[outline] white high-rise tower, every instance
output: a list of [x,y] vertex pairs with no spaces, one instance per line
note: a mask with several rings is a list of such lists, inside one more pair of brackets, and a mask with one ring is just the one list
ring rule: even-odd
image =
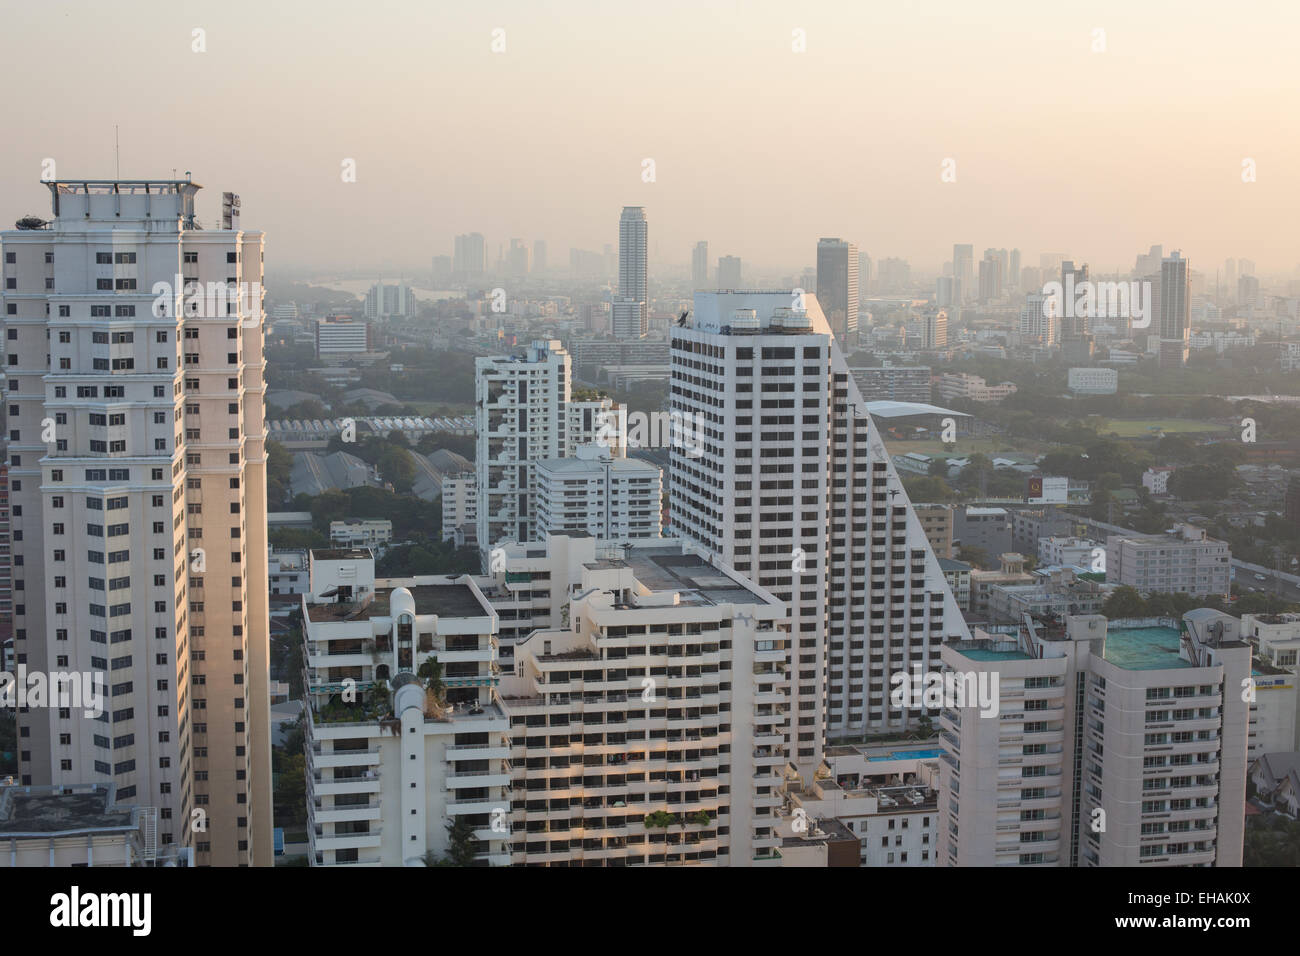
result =
[[694,313],[685,325],[673,327],[670,355],[672,411],[704,436],[702,455],[675,443],[670,452],[670,502],[672,531],[697,542],[789,604],[791,611],[791,759],[804,774],[817,766],[827,739],[901,730],[916,723],[922,713],[891,708],[890,675],[901,671],[937,669],[940,644],[970,634],[815,296],[780,292],[696,293]]
[[33,707],[19,714],[22,784],[114,783],[118,800],[156,809],[158,843],[193,848],[198,865],[271,865],[271,779],[268,674],[267,549],[262,308],[263,234],[238,228],[238,197],[227,194],[221,228],[199,228],[195,218],[196,183],[189,181],[50,181],[53,220],[20,220],[18,229],[3,233],[7,425],[15,591],[14,622],[18,661],[30,671],[89,673],[104,681],[103,712],[87,718],[82,707]]

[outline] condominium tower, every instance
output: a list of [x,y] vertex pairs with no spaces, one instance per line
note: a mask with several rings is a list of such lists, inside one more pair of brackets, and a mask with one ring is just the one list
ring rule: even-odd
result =
[[670,406],[703,437],[703,454],[691,455],[675,441],[670,449],[670,510],[674,534],[695,541],[789,605],[792,618],[791,758],[804,773],[817,768],[826,739],[906,729],[920,717],[891,709],[887,692],[890,673],[915,666],[937,667],[940,643],[969,635],[961,614],[815,296],[802,296],[782,291],[697,293],[691,320],[672,329]]
[[230,214],[200,229],[194,209],[199,185],[187,180],[47,181],[53,202],[52,221],[28,218],[3,235],[8,451],[12,511],[16,652],[29,671],[94,673],[107,684],[104,712],[88,720],[80,708],[33,708],[19,715],[21,779],[33,785],[114,784],[118,798],[157,809],[157,844],[193,847],[198,865],[271,865],[271,833],[264,381],[262,310],[263,234],[240,229]]
[[856,244],[836,238],[823,238],[818,243],[817,250],[816,295],[836,337],[842,343],[847,343],[850,337],[856,338],[858,327],[859,293],[859,264]]
[[643,337],[647,329],[649,300],[647,260],[648,248],[648,224],[643,207],[623,207],[619,225],[618,295],[614,303],[613,330],[616,338],[629,339]]

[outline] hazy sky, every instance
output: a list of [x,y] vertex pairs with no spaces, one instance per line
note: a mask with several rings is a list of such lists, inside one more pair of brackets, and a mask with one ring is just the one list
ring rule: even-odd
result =
[[[1095,270],[1124,266],[1153,243],[1182,248],[1194,267],[1212,271],[1227,255],[1254,258],[1262,270],[1292,270],[1300,260],[1294,237],[1300,217],[1297,44],[1300,2],[1170,0],[1035,0],[719,2],[708,0],[443,0],[140,2],[0,0],[0,45],[5,141],[0,154],[0,223],[50,208],[40,177],[42,159],[55,158],[58,177],[112,177],[114,124],[120,125],[123,178],[170,177],[173,167],[204,185],[199,216],[214,218],[223,188],[242,193],[245,225],[268,232],[267,265],[427,269],[431,254],[450,254],[453,234],[479,230],[492,241],[547,238],[552,264],[566,264],[569,245],[598,250],[615,239],[621,205],[647,206],[653,260],[687,263],[693,242],[708,239],[711,259],[735,253],[754,265],[791,268],[813,264],[819,235],[850,237],[874,257],[899,256],[928,271],[950,258],[953,242],[1022,249],[1026,266],[1050,249],[1092,262]],[[1258,182],[1242,183],[1242,159],[1256,160]],[[343,159],[356,160],[356,183],[341,181]],[[956,160],[956,182],[941,182],[941,163]],[[806,53],[792,52],[793,30],[805,30]],[[492,52],[494,28],[505,29],[505,52]],[[645,158],[654,159],[656,182],[641,181]],[[205,30],[206,53],[193,52],[195,28]],[[1097,28],[1104,30],[1105,52],[1092,53]]]

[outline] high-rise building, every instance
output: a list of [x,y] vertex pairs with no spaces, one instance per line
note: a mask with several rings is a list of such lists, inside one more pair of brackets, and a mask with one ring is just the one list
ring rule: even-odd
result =
[[454,241],[453,270],[456,274],[467,277],[481,276],[487,268],[485,237],[478,232],[456,236]]
[[889,708],[889,673],[914,664],[937,666],[939,644],[969,632],[815,296],[805,296],[805,311],[795,311],[790,291],[697,293],[688,323],[671,329],[671,408],[706,436],[701,455],[691,455],[675,445],[670,448],[670,516],[675,535],[693,540],[790,605],[795,646],[791,660],[791,758],[805,773],[817,768],[827,737],[902,730],[910,718]]
[[948,316],[946,311],[942,309],[931,309],[921,319],[922,333],[921,349],[926,350],[933,350],[946,348],[948,341]]
[[859,265],[859,288],[860,296],[864,296],[870,293],[872,287],[873,275],[873,265],[871,257],[866,253],[859,253],[858,259]]
[[1163,245],[1152,245],[1147,254],[1139,254],[1136,259],[1134,273],[1140,277],[1146,277],[1160,272],[1163,257]]
[[644,335],[647,327],[649,306],[647,257],[648,253],[648,226],[644,207],[623,207],[619,223],[618,298],[624,302],[633,301],[639,303],[640,315],[635,335],[625,322],[624,333],[620,336],[616,313],[615,320],[615,336],[621,338],[636,338]]
[[[500,566],[484,577],[425,576],[376,584],[370,552],[312,552],[311,594],[304,599],[304,640],[308,653],[308,768],[314,782],[308,830],[312,865],[418,865],[446,856],[452,823],[469,824],[479,842],[479,863],[495,866],[781,865],[781,838],[774,826],[787,757],[790,634],[787,610],[777,599],[684,542],[653,539],[618,544],[581,536],[554,536],[534,545],[502,545]],[[335,669],[353,671],[362,701],[340,706]]]
[[981,304],[986,304],[1000,298],[1002,294],[1001,274],[1002,268],[999,259],[987,256],[979,262],[979,278],[978,299]]
[[960,281],[951,276],[939,276],[936,281],[936,305],[941,308],[959,308],[961,301],[961,286]]
[[534,272],[542,272],[546,270],[547,266],[547,246],[545,240],[539,239],[533,241],[532,268]]
[[695,244],[692,254],[692,281],[693,289],[698,290],[706,288],[708,284],[708,241],[700,241]]
[[721,290],[736,290],[742,288],[742,262],[739,257],[725,256],[718,259],[716,274],[716,287]]
[[836,238],[821,238],[817,247],[816,295],[836,337],[843,343],[855,342],[858,329],[859,291],[859,264],[856,244]]
[[566,431],[568,402],[571,394],[571,358],[558,340],[533,342],[524,356],[493,356],[476,358],[476,410],[477,540],[484,552],[503,540],[533,541],[533,495],[535,488],[535,461],[566,456],[568,450]]
[[1020,314],[1020,333],[1023,341],[1049,347],[1059,344],[1060,320],[1057,310],[1057,298],[1038,292],[1031,292],[1026,297],[1026,304]]
[[857,367],[850,370],[864,402],[889,401],[924,403],[928,404],[931,400],[931,368],[918,366],[884,366],[880,367]]
[[505,262],[507,274],[513,278],[521,278],[527,276],[531,270],[530,253],[527,243],[523,239],[515,238],[510,240],[510,245]]
[[973,254],[973,244],[954,244],[953,251],[953,277],[959,282],[964,303],[971,298],[971,293],[975,288],[975,280]]
[[112,784],[119,799],[153,808],[158,844],[192,848],[198,865],[272,865],[266,493],[262,293],[263,234],[234,227],[200,229],[194,216],[198,184],[187,180],[48,181],[54,212],[49,224],[2,233],[8,393],[8,456],[13,535],[16,652],[29,671],[94,674],[107,685],[103,712],[89,719],[82,708],[38,707],[19,713],[21,783],[36,785]]
[[1159,347],[1159,362],[1162,367],[1179,367],[1185,365],[1189,353],[1190,331],[1190,291],[1188,271],[1188,260],[1184,259],[1178,251],[1174,252],[1162,261],[1160,271],[1160,289],[1157,314],[1160,340]]
[[573,457],[583,445],[600,444],[618,458],[626,451],[626,416],[624,407],[607,398],[576,402],[571,400],[571,357],[558,340],[538,340],[521,356],[493,356],[476,358],[476,537],[483,554],[502,541],[533,541],[536,536],[536,465],[539,460]]
[[405,318],[413,316],[418,312],[418,303],[411,288],[402,284],[390,285],[380,282],[371,286],[365,297],[363,307],[364,314],[368,320],[373,321],[391,318]]
[[1067,616],[1063,629],[1022,626],[1019,635],[977,635],[974,640],[946,645],[941,652],[952,694],[941,714],[940,805],[949,824],[939,828],[939,862],[948,866],[1240,866],[1242,861],[1250,707],[1240,690],[1251,678],[1251,647],[1236,617],[1204,608],[1186,613],[1179,628],[1114,621],[1098,615]]
[[1006,284],[1009,289],[1020,289],[1021,254],[1019,249],[1012,249],[1009,254],[1007,278]]
[[611,330],[615,338],[621,341],[633,341],[644,337],[648,331],[648,314],[644,302],[631,297],[621,296],[614,296],[610,304]]
[[[888,294],[907,293],[909,289],[911,280],[910,275],[910,265],[906,259],[890,257],[881,261],[879,267],[879,293]],[[969,299],[968,285],[963,285],[961,294]]]
[[1249,308],[1260,304],[1260,284],[1258,278],[1244,274],[1237,279],[1237,303],[1239,308]]

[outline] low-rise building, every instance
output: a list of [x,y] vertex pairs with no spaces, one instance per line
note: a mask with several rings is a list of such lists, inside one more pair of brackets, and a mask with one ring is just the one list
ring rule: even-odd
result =
[[1067,382],[1069,390],[1077,395],[1082,394],[1100,395],[1105,394],[1116,394],[1118,387],[1118,373],[1115,368],[1097,367],[1069,368]]
[[351,518],[342,520],[337,520],[330,523],[330,541],[334,546],[344,548],[376,548],[391,542],[393,534],[392,521],[387,519],[366,519]]
[[175,846],[159,847],[157,808],[117,802],[116,784],[97,783],[71,786],[19,786],[0,782],[0,867],[104,867],[193,866],[193,849]]
[[1112,535],[1107,539],[1106,574],[1108,582],[1130,586],[1144,592],[1183,593],[1200,596],[1229,594],[1231,555],[1227,542],[1208,537],[1203,529],[1187,524],[1178,524],[1170,533],[1152,535]]

